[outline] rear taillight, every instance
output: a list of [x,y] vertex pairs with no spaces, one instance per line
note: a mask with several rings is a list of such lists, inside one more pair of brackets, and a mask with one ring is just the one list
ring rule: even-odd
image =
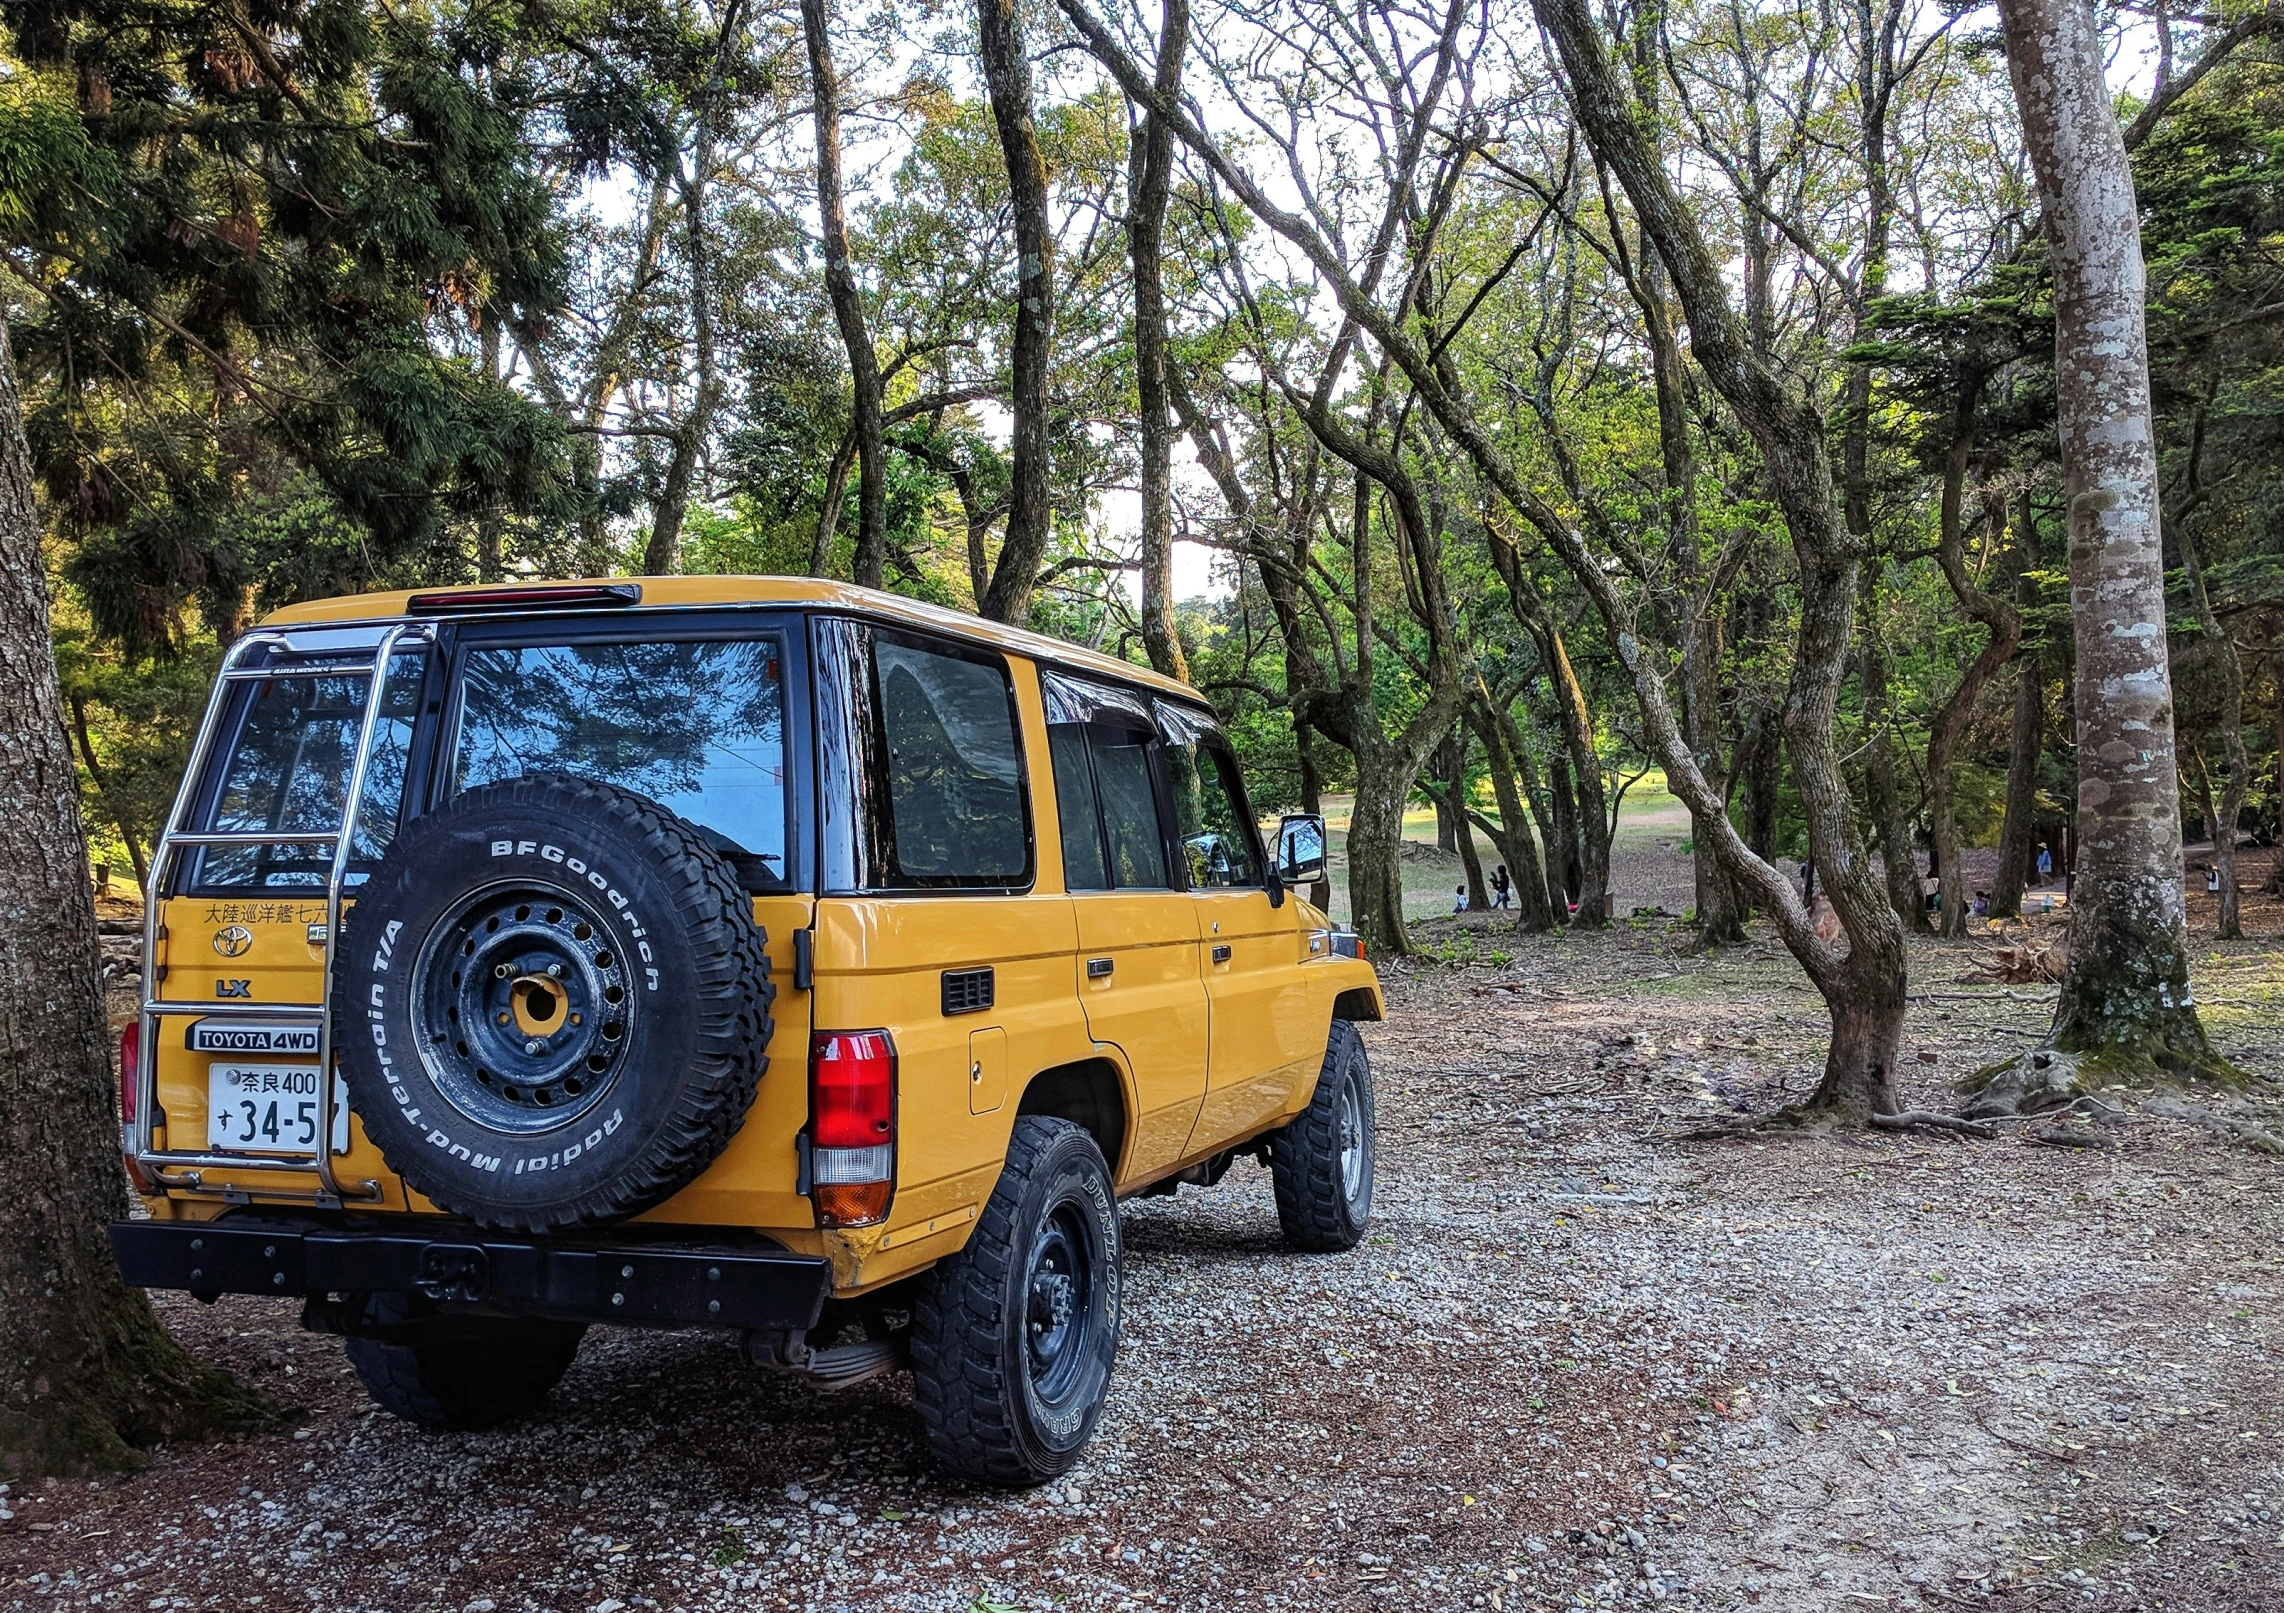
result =
[[140,1018],[128,1023],[121,1033],[119,1044],[119,1068],[120,1112],[123,1123],[131,1128],[136,1123],[139,1104],[139,1068]]
[[886,1218],[895,1183],[896,1057],[892,1039],[885,1030],[815,1033],[811,1049],[811,1182],[816,1221],[821,1228],[873,1225]]

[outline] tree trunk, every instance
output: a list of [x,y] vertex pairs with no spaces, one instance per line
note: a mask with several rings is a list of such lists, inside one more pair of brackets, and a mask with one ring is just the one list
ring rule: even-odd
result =
[[[2218,806],[2207,813],[2219,877],[2217,936],[2223,940],[2243,938],[2236,861],[2238,829],[2249,784],[2250,764],[2243,736],[2243,668],[2228,628],[2214,609],[2205,580],[2198,543],[2188,521],[2176,525],[2175,539],[2183,560],[2192,604],[2202,627],[2205,654],[2212,657],[2222,690],[2219,727],[2228,769]],[[2191,495],[2195,495],[2195,458],[2193,454]]]
[[[1316,751],[1317,736],[1311,724],[1296,715],[1294,722],[1294,734],[1302,809],[1307,814],[1318,816],[1323,815],[1322,777]],[[1319,910],[1329,910],[1331,896],[1331,886],[1328,878],[1309,887],[1303,896]]]
[[[1973,404],[1963,401],[1960,431],[1948,455],[1939,519],[1938,562],[1961,609],[1985,628],[1988,638],[1931,724],[1926,756],[1929,785],[1932,846],[1931,864],[1941,883],[1939,933],[1954,940],[1967,934],[1967,907],[1956,806],[1957,756],[1984,688],[2019,646],[2022,628],[2020,614],[2007,601],[1976,586],[1966,567],[1962,508],[1971,434],[1965,419]],[[1988,517],[1995,527],[2004,527],[2004,500],[1995,494],[1988,500]]]
[[1554,845],[1551,849],[1551,882],[1558,900],[1557,919],[1565,924],[1570,923],[1579,897],[1582,874],[1582,824],[1568,753],[1555,752],[1550,767],[1549,793],[1551,798]]
[[1476,819],[1492,839],[1508,869],[1516,893],[1519,928],[1533,932],[1552,928],[1554,921],[1544,862],[1519,787],[1519,767],[1511,729],[1512,715],[1502,710],[1493,710],[1489,693],[1479,685],[1482,697],[1469,703],[1467,718],[1484,747],[1499,817],[1497,826]]
[[[851,577],[860,586],[878,588],[882,584],[886,551],[886,470],[881,378],[861,294],[853,269],[844,209],[841,169],[840,92],[830,44],[825,0],[802,0],[801,11],[812,77],[818,195],[826,286],[850,365],[852,388],[852,426],[859,481],[859,529]],[[838,525],[840,499],[837,488],[820,518],[820,546],[830,552],[827,534]]]
[[1450,846],[1461,860],[1470,910],[1481,911],[1491,904],[1468,810],[1466,785],[1468,737],[1466,728],[1462,726],[1446,744],[1438,748],[1436,760],[1442,775],[1442,788],[1434,793],[1439,825],[1439,845],[1447,828],[1450,834]]
[[[2023,895],[2028,886],[2038,841],[2038,782],[2042,750],[2044,711],[2044,674],[2041,657],[2032,653],[2019,659],[2013,709],[2005,804],[1996,877],[1990,900],[1991,918],[2020,918]],[[2035,533],[2026,524],[2017,535],[2027,559]],[[2020,518],[2026,523],[2033,519],[2026,499]]]
[[[1571,104],[1590,144],[1617,177],[1672,278],[1699,367],[1751,436],[1792,539],[1799,570],[1800,615],[1786,708],[1785,735],[1814,861],[1846,936],[1845,955],[1816,935],[1812,917],[1779,870],[1749,855],[1688,751],[1663,688],[1662,671],[1631,633],[1629,607],[1560,521],[1538,520],[1609,625],[1642,707],[1646,742],[1698,823],[1712,824],[1731,875],[1749,881],[1832,1013],[1834,1034],[1826,1075],[1807,1107],[1855,1120],[1894,1109],[1906,974],[1902,926],[1869,873],[1833,737],[1837,700],[1848,659],[1861,544],[1849,538],[1836,510],[1826,424],[1811,398],[1765,359],[1733,309],[1728,274],[1661,161],[1603,49],[1599,19],[1586,0],[1533,0],[1532,11],[1559,54]],[[1528,491],[1500,475],[1501,491],[1528,500]]]
[[1888,902],[1907,930],[1923,934],[1928,928],[1909,815],[1903,804],[1897,746],[1891,731],[1886,658],[1881,643],[1876,566],[1864,566],[1859,574],[1862,619],[1859,633],[1862,701],[1867,730],[1864,769],[1866,807],[1879,841]]
[[2037,180],[2055,276],[2057,408],[2068,501],[2069,563],[2075,633],[2079,859],[2070,904],[2069,955],[2051,1037],[2058,1048],[2185,1072],[2217,1067],[2194,1004],[2189,975],[2156,461],[2150,400],[2139,218],[2130,168],[2104,77],[2102,38],[2088,0],[2001,0],[2000,15],[2021,124]]
[[1398,777],[1383,743],[1360,744],[1356,753],[1358,775],[1347,839],[1350,921],[1374,956],[1402,956],[1412,950],[1404,915],[1400,847],[1403,814],[1411,779]]
[[[1431,801],[1436,819],[1438,850],[1456,856],[1459,851],[1459,827],[1463,812],[1456,794],[1448,790],[1431,791]],[[1448,740],[1436,749],[1433,765],[1438,776],[1447,784],[1457,779],[1460,767],[1453,755],[1454,744]]]
[[1011,364],[1012,457],[1010,507],[996,570],[980,609],[985,618],[1018,626],[1025,620],[1049,537],[1052,510],[1049,474],[1048,364],[1054,312],[1053,240],[1049,229],[1046,168],[1035,129],[1030,68],[1016,0],[979,0],[979,51],[1007,175],[1017,255],[1017,296]]
[[[1173,171],[1174,133],[1165,120],[1145,110],[1134,148],[1128,230],[1134,277],[1135,345],[1140,447],[1140,629],[1146,655],[1156,671],[1187,681],[1189,674],[1176,628],[1172,590],[1171,453],[1173,430],[1166,384],[1167,326],[1163,286],[1163,230]],[[1189,24],[1188,0],[1164,0],[1154,86],[1162,97],[1177,97]]]
[[1501,560],[1508,594],[1519,620],[1536,643],[1551,687],[1566,749],[1573,810],[1567,843],[1576,847],[1575,868],[1566,878],[1577,910],[1570,921],[1595,927],[1607,921],[1608,838],[1603,819],[1605,791],[1595,740],[1592,709],[1570,659],[1564,638],[1510,546],[1494,536],[1492,546],[1495,560]]
[[690,277],[691,332],[698,383],[690,410],[675,431],[672,452],[643,557],[644,575],[670,575],[678,566],[680,537],[697,469],[722,393],[716,362],[712,298],[712,242],[707,225],[706,200],[715,158],[714,97],[711,91],[700,113],[690,176],[683,187],[685,255]]
[[0,686],[16,691],[0,709],[0,956],[0,1129],[10,1170],[0,1235],[0,1469],[15,1479],[134,1466],[140,1447],[258,1421],[259,1406],[222,1375],[182,1351],[164,1331],[144,1293],[124,1286],[108,1246],[106,1224],[128,1213],[85,842],[51,641],[43,555],[15,372],[0,325]]
[[[504,559],[502,551],[503,519],[500,503],[496,497],[488,495],[477,522],[477,578],[480,584],[498,582],[504,574]],[[496,385],[501,379],[501,333],[498,319],[487,309],[480,317],[482,321],[479,337],[480,363],[486,380]]]

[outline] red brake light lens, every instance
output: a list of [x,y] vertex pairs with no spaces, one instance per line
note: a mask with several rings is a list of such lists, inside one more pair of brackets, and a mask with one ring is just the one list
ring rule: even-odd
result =
[[121,1033],[119,1045],[119,1077],[121,1117],[124,1124],[132,1126],[137,1120],[139,1088],[140,1017],[127,1024]]
[[820,1227],[868,1226],[885,1220],[894,1187],[897,1064],[893,1041],[885,1030],[815,1033],[811,1041],[811,1196]]
[[815,1033],[812,1046],[813,1094],[813,1144],[823,1149],[868,1149],[893,1140],[895,1080],[893,1043],[885,1031]]

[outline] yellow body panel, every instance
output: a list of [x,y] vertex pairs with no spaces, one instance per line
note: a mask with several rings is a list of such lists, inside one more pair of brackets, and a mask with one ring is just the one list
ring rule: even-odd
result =
[[[1108,1162],[1123,1193],[1280,1125],[1307,1104],[1338,998],[1359,991],[1377,1018],[1380,990],[1369,964],[1332,955],[1325,916],[1295,896],[1273,906],[1265,890],[1066,892],[1037,663],[1043,659],[1195,700],[1186,686],[1058,642],[847,585],[778,578],[644,578],[644,608],[777,605],[859,613],[998,648],[1010,659],[1027,768],[1038,865],[1033,888],[1021,894],[905,891],[890,895],[764,896],[755,900],[778,988],[768,1069],[744,1123],[714,1164],[642,1222],[752,1230],[833,1261],[835,1291],[847,1293],[904,1277],[962,1247],[998,1179],[1026,1090],[1041,1073],[1075,1065],[1114,1071],[1126,1119],[1122,1157]],[[888,1221],[877,1227],[820,1233],[799,1184],[797,1137],[808,1120],[808,1044],[813,1029],[890,1031],[898,1058],[897,1185]],[[234,1002],[309,1002],[321,996],[322,947],[308,937],[324,917],[323,900],[228,901],[180,896],[161,904],[158,996],[207,1004],[224,1020]],[[209,1055],[188,1050],[183,1018],[164,1019],[156,1061],[162,1147],[204,1147]],[[309,1178],[248,1167],[205,1177],[204,1192],[151,1199],[154,1215],[204,1219],[235,1198],[307,1198]],[[433,1208],[405,1190],[352,1118],[349,1151],[336,1160],[344,1184],[376,1183],[379,1210],[421,1213]],[[283,627],[388,619],[404,613],[406,593],[313,602],[276,613],[265,625]],[[943,972],[988,965],[995,971],[994,1005],[977,1013],[943,1013]],[[794,989],[794,933],[813,929],[813,990]],[[217,952],[214,937],[234,925],[252,936],[235,958]]]

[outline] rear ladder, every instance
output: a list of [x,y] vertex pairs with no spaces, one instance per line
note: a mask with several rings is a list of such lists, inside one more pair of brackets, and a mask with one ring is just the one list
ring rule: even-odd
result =
[[[135,1117],[124,1126],[123,1149],[145,1179],[159,1188],[310,1202],[323,1207],[380,1199],[380,1183],[368,1179],[345,1186],[336,1178],[331,1152],[335,1119],[334,1028],[328,1003],[231,1003],[225,1009],[231,1019],[318,1022],[318,1125],[315,1151],[309,1159],[156,1148],[158,1029],[164,1018],[213,1015],[222,1004],[158,999],[156,969],[159,907],[172,886],[178,853],[204,848],[307,845],[332,847],[327,884],[321,998],[331,982],[340,933],[343,885],[364,794],[387,670],[399,649],[432,641],[427,625],[399,623],[385,629],[361,666],[362,648],[323,651],[322,675],[366,679],[365,703],[339,825],[332,830],[204,832],[190,830],[203,780],[237,685],[294,674],[297,669],[246,663],[258,653],[296,648],[284,633],[250,633],[229,650],[194,744],[181,787],[153,853],[145,904],[143,963],[138,1021]],[[314,1174],[315,1189],[247,1189],[205,1180],[208,1171]]]

